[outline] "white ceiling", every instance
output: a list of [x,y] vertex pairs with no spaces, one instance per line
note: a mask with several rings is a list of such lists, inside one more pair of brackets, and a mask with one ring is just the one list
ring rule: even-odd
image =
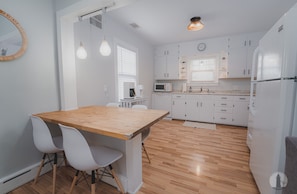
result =
[[[158,45],[200,39],[237,34],[261,31],[266,31],[291,7],[297,2],[297,0],[138,0],[125,7],[113,10],[107,13],[107,17],[110,17],[127,26],[135,31],[148,40],[154,45]],[[200,16],[205,26],[201,31],[189,32],[186,28],[190,20],[194,16]],[[130,26],[131,23],[136,23],[141,28],[135,29]]]

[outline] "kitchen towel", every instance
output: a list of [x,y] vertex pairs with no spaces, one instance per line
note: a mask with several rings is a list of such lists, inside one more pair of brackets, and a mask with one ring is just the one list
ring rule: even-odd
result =
[[212,124],[206,123],[195,122],[185,121],[183,125],[183,126],[196,128],[205,129],[216,130],[216,124]]

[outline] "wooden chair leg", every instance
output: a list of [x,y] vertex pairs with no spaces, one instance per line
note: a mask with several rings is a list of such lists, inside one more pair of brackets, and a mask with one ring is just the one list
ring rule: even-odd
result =
[[54,158],[53,173],[53,183],[52,194],[55,194],[56,183],[56,179],[57,165],[57,153],[54,154]]
[[125,192],[121,182],[115,172],[111,165],[109,165],[109,168],[111,173],[117,184],[118,185],[121,192],[122,193],[124,194]]
[[71,194],[75,185],[77,181],[78,177],[80,171],[78,170],[77,170],[72,182],[71,187],[69,193],[70,194]]
[[149,163],[151,163],[149,156],[144,145],[144,143],[142,143],[142,146],[145,153],[148,159]]
[[95,176],[95,172],[96,171],[92,170],[91,184],[91,194],[95,194],[95,190],[96,190],[95,186],[96,180]]
[[34,180],[34,183],[35,185],[40,174],[42,167],[43,167],[46,156],[45,152],[40,163],[40,165],[38,169],[37,173]]

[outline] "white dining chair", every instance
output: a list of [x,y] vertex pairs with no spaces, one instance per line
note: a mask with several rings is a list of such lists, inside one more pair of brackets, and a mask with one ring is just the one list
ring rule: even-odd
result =
[[[151,161],[149,157],[148,153],[145,147],[144,142],[148,137],[150,133],[150,128],[147,128],[143,130],[142,133],[142,146],[147,158],[149,162],[150,164],[151,162]],[[146,105],[136,104],[137,105],[133,105],[132,108],[135,109],[148,109]]]
[[110,172],[108,174],[112,176],[115,180],[121,192],[124,193],[124,189],[113,168],[112,169],[112,164],[121,158],[123,155],[122,153],[116,150],[102,146],[90,146],[82,134],[76,129],[72,127],[65,126],[60,124],[60,127],[62,131],[63,141],[64,150],[69,164],[77,170],[75,175],[73,179],[69,194],[72,193],[75,184],[76,184],[79,172],[83,171],[91,171],[91,194],[95,194],[95,188],[96,190],[95,184],[96,180],[95,173],[100,167],[106,169],[102,172],[106,173],[106,170]]
[[106,106],[109,107],[120,107],[120,103],[114,102],[109,102],[111,103],[107,103]]
[[[35,185],[40,174],[41,170],[44,165],[45,160],[47,155],[50,159],[49,154],[54,154],[53,175],[53,184],[52,193],[55,194],[56,180],[57,162],[58,158],[57,153],[62,152],[63,152],[63,141],[62,136],[54,137],[53,138],[48,127],[44,121],[40,118],[36,116],[30,116],[33,128],[33,140],[36,147],[40,152],[44,153],[38,170],[36,176],[34,180]],[[65,163],[66,165],[66,160],[64,157]]]

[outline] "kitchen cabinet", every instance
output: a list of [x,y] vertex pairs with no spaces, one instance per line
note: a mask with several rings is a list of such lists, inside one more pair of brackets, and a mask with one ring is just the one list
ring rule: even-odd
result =
[[203,122],[207,122],[211,123],[215,120],[213,120],[214,116],[214,96],[212,95],[187,95],[186,98],[186,119],[189,120]]
[[152,96],[152,108],[154,109],[161,110],[165,110],[169,111],[169,114],[165,117],[171,117],[171,94],[169,93],[163,93],[159,92],[161,93],[153,93]]
[[253,57],[253,53],[257,46],[259,41],[263,34],[263,33],[259,32],[258,33],[254,33],[235,36],[230,37],[228,40],[228,70],[227,74],[228,78],[246,78],[251,77],[252,63]]
[[186,95],[173,94],[172,97],[172,107],[171,105],[172,111],[172,117],[173,119],[177,119],[186,120]]
[[238,126],[245,126],[245,128],[248,124],[249,112],[249,96],[234,96],[233,105],[233,109],[232,124]]
[[233,96],[223,96],[217,95],[219,96],[215,96],[215,105],[214,122],[216,123],[223,124],[232,125],[232,121],[233,105]]
[[163,80],[170,79],[178,79],[179,77],[179,45],[175,44],[173,45],[169,45],[156,48],[155,53],[155,65],[154,63],[155,71],[155,79]]

